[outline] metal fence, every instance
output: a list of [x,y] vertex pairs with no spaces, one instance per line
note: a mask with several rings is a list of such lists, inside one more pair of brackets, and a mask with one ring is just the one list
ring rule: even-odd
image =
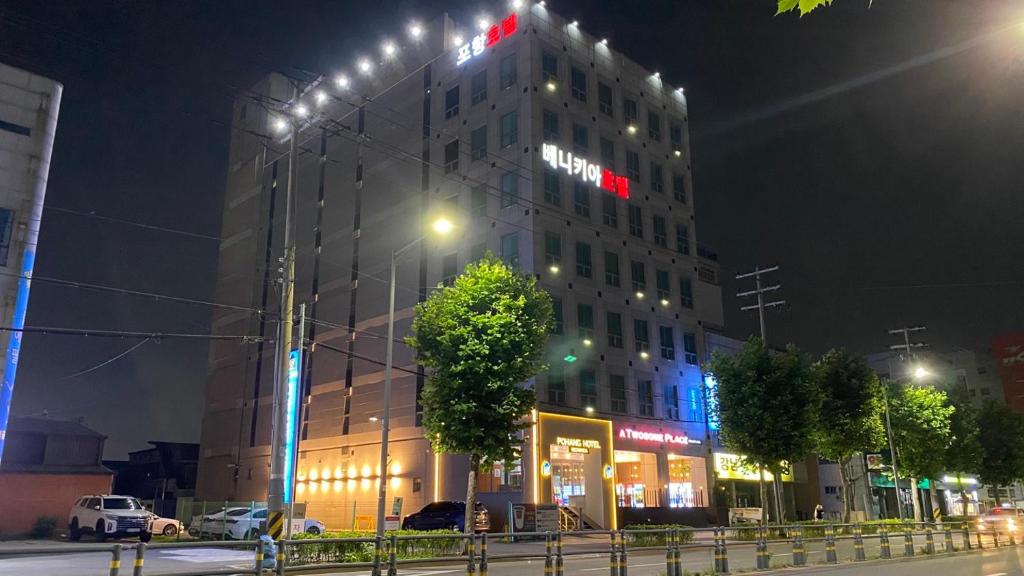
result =
[[[564,576],[566,569],[573,573],[587,561],[590,571],[603,571],[605,557],[609,576],[627,576],[631,567],[639,567],[634,557],[645,556],[644,568],[654,566],[661,573],[662,559],[649,564],[652,555],[663,559],[664,576],[683,576],[685,570],[720,573],[765,570],[782,567],[925,556],[1016,545],[1016,531],[994,526],[980,532],[967,523],[908,523],[900,524],[815,524],[698,529],[692,528],[631,529],[610,531],[542,532],[467,535],[451,533],[395,534],[354,538],[305,538],[278,542],[274,569],[263,569],[265,547],[260,541],[224,542],[197,542],[9,548],[0,550],[0,558],[23,555],[55,556],[91,552],[110,553],[109,576],[130,573],[134,576],[162,574],[159,568],[150,571],[145,567],[146,555],[168,550],[232,549],[247,554],[246,567],[232,566],[172,572],[177,576],[202,576],[222,574],[283,574],[331,570],[370,569],[374,576],[396,576],[400,568],[433,563],[464,565],[467,576],[487,576],[489,563],[529,559],[543,560],[543,576]],[[525,576],[540,569],[529,563]]]

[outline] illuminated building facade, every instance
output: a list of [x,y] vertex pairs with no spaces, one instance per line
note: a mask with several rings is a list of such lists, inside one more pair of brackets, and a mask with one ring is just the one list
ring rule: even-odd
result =
[[[522,462],[499,463],[479,480],[480,498],[492,512],[492,526],[501,529],[509,503],[561,504],[579,511],[589,526],[608,527],[635,517],[686,512],[704,518],[710,486],[700,359],[706,330],[723,324],[716,257],[698,246],[695,231],[686,101],[683,92],[539,4],[523,4],[479,23],[457,24],[446,16],[415,28],[407,42],[385,45],[380,58],[354,59],[351,71],[328,77],[301,97],[305,111],[298,162],[296,302],[307,302],[307,350],[300,377],[296,499],[330,527],[347,528],[373,517],[376,504],[389,253],[422,236],[426,214],[454,215],[456,234],[445,240],[427,237],[398,263],[396,337],[408,334],[413,306],[488,250],[536,278],[553,295],[558,323],[549,347],[550,370],[533,381],[538,399],[535,425],[525,432]],[[216,300],[268,311],[224,310],[213,317],[217,333],[275,335],[288,144],[274,129],[293,90],[287,78],[271,74],[235,105]],[[197,496],[210,499],[261,500],[267,487],[274,360],[272,344],[214,344],[211,351]],[[426,379],[410,350],[398,344],[394,366],[388,510],[398,495],[405,515],[436,499],[464,500],[467,459],[435,456],[423,436],[418,395]]]

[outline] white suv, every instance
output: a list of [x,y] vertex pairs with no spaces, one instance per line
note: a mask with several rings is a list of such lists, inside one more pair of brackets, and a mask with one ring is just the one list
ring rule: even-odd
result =
[[108,495],[91,495],[81,497],[73,506],[69,515],[69,540],[78,541],[83,533],[92,533],[100,543],[108,538],[133,537],[138,536],[142,542],[147,542],[151,539],[150,525],[152,514],[143,507],[136,498],[130,496]]

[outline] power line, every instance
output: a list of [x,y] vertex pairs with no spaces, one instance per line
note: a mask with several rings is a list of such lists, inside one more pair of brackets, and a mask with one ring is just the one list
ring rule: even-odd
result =
[[146,338],[126,350],[102,362],[91,367],[61,378],[59,380],[65,380],[77,377],[99,369],[129,354],[142,346],[151,340],[151,338]]
[[218,241],[223,241],[222,237],[160,226],[119,218],[97,214],[91,211],[87,212],[52,205],[44,204],[44,210],[48,210],[89,217],[111,222],[133,226],[149,230],[171,233],[195,238]]
[[0,326],[0,332],[11,332],[34,333],[52,335],[84,336],[97,337],[126,338],[141,338],[158,340],[169,339],[195,339],[218,340],[240,340],[247,343],[272,342],[273,340],[258,336],[183,333],[163,332],[127,331],[98,329],[84,329],[57,327],[47,327],[27,326],[19,329],[9,326]]
[[761,339],[762,345],[768,348],[765,312],[765,308],[768,308],[785,305],[785,300],[781,300],[769,302],[764,302],[764,294],[781,288],[781,283],[765,287],[762,283],[762,275],[777,271],[781,268],[777,265],[764,268],[756,265],[754,271],[746,273],[740,273],[735,276],[736,280],[753,277],[755,281],[755,289],[743,292],[739,292],[736,296],[740,298],[751,296],[756,296],[757,303],[753,305],[749,305],[740,307],[740,311],[758,310],[759,316]]

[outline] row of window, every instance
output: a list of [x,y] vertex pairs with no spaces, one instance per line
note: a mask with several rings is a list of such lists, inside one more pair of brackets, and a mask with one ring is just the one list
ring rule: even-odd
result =
[[[571,63],[569,69],[570,96],[584,105],[588,100],[589,89],[586,70]],[[556,91],[559,78],[559,59],[554,53],[543,51],[541,57],[542,79],[548,91]],[[598,109],[600,113],[611,118],[615,118],[614,92],[610,84],[597,80],[597,97]],[[639,122],[639,108],[637,99],[623,96],[622,101],[622,120],[630,133],[636,132]],[[648,109],[646,117],[647,123],[647,135],[651,140],[661,142],[663,133],[663,122],[660,114],[654,110]],[[683,144],[683,131],[681,123],[669,119],[667,123],[669,128],[669,142],[673,150],[681,151]]]
[[[594,278],[594,271],[592,245],[578,240],[575,244],[575,271],[577,276],[585,278]],[[615,287],[622,287],[622,276],[619,254],[613,251],[604,250],[604,284]],[[562,239],[560,233],[546,231],[544,241],[545,266],[555,265],[561,268],[562,262]],[[638,293],[646,293],[647,285],[646,267],[643,261],[630,260],[631,289]],[[665,300],[671,298],[667,270],[655,270],[658,300]],[[683,224],[677,224],[676,250],[684,254],[689,254],[687,226]],[[692,284],[689,279],[684,277],[681,282],[685,282],[687,289],[681,291],[684,307],[692,308]],[[661,235],[659,240],[658,224],[659,217],[655,215],[655,243],[664,247],[664,219],[661,217]]]
[[[499,67],[498,90],[503,91],[511,88],[518,82],[517,55],[513,54],[500,59]],[[472,107],[488,101],[488,71],[485,67],[470,78],[470,103]],[[461,85],[457,84],[446,91],[444,102],[444,112],[446,120],[459,115],[461,103]]]
[[[624,375],[608,374],[607,405],[602,405],[597,374],[594,370],[584,369],[579,371],[578,380],[578,395],[579,407],[584,408],[589,407],[597,410],[625,414],[630,412],[629,393]],[[699,389],[694,387],[686,388],[686,398],[680,398],[679,384],[664,384],[662,391],[662,418],[672,420],[703,421],[702,401]],[[548,370],[545,395],[541,399],[551,404],[568,405],[566,374],[564,365],[556,363]],[[636,381],[635,400],[635,411],[638,416],[651,417],[656,416],[655,405],[654,383],[651,379],[641,378]],[[685,412],[680,411],[681,399]]]
[[[580,302],[577,306],[577,337],[585,343],[595,341],[595,321],[594,306]],[[624,348],[624,334],[623,317],[621,313],[608,310],[605,314],[605,324],[608,348]],[[633,343],[635,352],[643,356],[649,354],[651,349],[650,333],[648,319],[633,318]],[[676,360],[675,332],[672,326],[660,325],[658,327],[660,357],[667,360]],[[684,331],[683,336],[684,361],[691,365],[698,365],[698,358],[696,336],[694,332]],[[554,316],[553,334],[564,334],[564,312],[561,299],[553,296]]]

